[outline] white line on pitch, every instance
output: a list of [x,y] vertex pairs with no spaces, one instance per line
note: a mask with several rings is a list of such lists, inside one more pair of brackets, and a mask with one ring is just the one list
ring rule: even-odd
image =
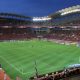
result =
[[31,72],[24,73],[23,71],[23,67],[21,72],[21,69],[16,68],[16,67],[9,63],[10,62],[3,57],[1,55],[0,57],[2,59],[12,67],[16,70],[21,74],[23,75],[31,73]]
[[2,59],[12,67],[16,70],[21,74],[23,73],[17,68],[11,64],[10,65],[9,61],[7,61],[4,57],[0,56],[1,60]]

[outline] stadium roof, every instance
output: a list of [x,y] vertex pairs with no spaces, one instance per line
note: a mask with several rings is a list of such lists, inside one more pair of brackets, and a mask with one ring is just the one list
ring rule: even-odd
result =
[[80,12],[80,5],[76,5],[76,6],[69,7],[58,11],[50,15],[52,17],[60,16],[61,14],[61,16],[73,13]]
[[22,15],[11,13],[0,13],[0,17],[3,16],[10,16],[15,17],[13,16],[20,18],[18,17],[23,18],[30,18],[32,17]]
[[80,12],[80,5],[76,5],[78,6],[74,6],[67,8],[63,9],[59,11],[61,14],[61,15],[65,15],[70,13],[79,12]]

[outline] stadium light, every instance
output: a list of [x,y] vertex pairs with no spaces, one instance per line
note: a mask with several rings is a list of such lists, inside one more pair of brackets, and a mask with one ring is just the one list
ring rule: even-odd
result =
[[31,20],[35,21],[44,21],[52,19],[49,17],[33,17],[34,18]]
[[70,13],[79,12],[80,12],[80,9],[74,9],[76,10],[72,10],[61,13],[61,15],[65,15]]

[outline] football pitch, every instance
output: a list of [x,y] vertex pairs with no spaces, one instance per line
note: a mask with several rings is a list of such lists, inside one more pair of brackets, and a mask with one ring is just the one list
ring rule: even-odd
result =
[[36,66],[39,74],[42,74],[56,71],[57,70],[63,69],[65,67],[69,65],[74,64],[80,63],[80,48],[75,45],[65,45],[52,42],[40,40],[32,40],[28,41],[23,41],[7,42],[0,42],[0,62],[2,65],[2,67],[13,80],[15,80],[15,77],[18,76],[24,79],[21,80],[28,80],[29,77],[34,76],[36,71],[35,70],[35,63],[36,61]]

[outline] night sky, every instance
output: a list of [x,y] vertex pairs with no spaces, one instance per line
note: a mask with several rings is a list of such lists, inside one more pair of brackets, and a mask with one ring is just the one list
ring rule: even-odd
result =
[[80,5],[80,0],[0,0],[0,12],[14,13],[19,14],[20,14],[28,16],[46,16],[55,12],[58,10],[63,9],[67,7],[73,6],[76,5]]

